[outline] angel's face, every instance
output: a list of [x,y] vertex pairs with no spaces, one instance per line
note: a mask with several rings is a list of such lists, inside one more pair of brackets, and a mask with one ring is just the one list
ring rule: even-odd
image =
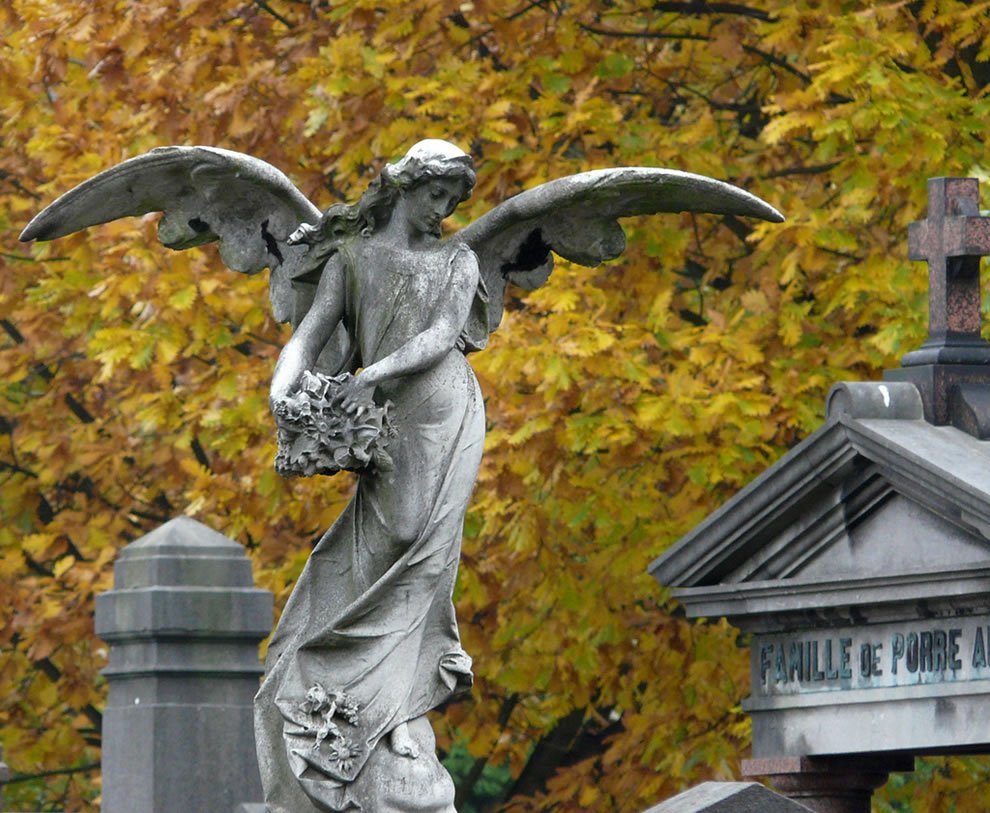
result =
[[461,200],[463,189],[462,182],[456,178],[434,177],[426,180],[403,192],[400,207],[411,229],[422,234],[439,234],[441,222],[454,211]]

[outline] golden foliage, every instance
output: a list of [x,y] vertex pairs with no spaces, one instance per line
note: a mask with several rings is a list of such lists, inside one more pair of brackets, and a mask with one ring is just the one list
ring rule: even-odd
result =
[[[594,271],[561,266],[544,289],[513,299],[492,347],[474,358],[489,406],[488,448],[467,527],[457,600],[465,644],[475,657],[479,681],[472,698],[436,720],[443,748],[464,744],[480,766],[508,764],[512,775],[504,810],[640,810],[702,778],[735,776],[749,736],[738,702],[747,692],[746,656],[725,624],[687,625],[644,569],[652,558],[819,424],[827,388],[836,380],[869,377],[919,343],[925,328],[925,272],[906,261],[906,226],[924,214],[927,176],[985,174],[990,46],[988,3],[933,0],[911,4],[784,3],[725,4],[493,2],[222,0],[91,2],[87,0],[11,0],[0,7],[0,366],[2,370],[0,581],[0,737],[17,775],[85,766],[96,762],[105,647],[92,634],[93,594],[109,588],[117,549],[175,514],[190,514],[246,544],[260,582],[284,602],[313,542],[348,499],[345,479],[285,482],[273,473],[274,433],[266,408],[268,377],[286,333],[270,319],[263,278],[243,279],[223,270],[213,249],[174,254],[157,245],[151,220],[117,223],[29,250],[15,240],[30,215],[66,188],[123,159],[164,144],[210,144],[253,153],[284,169],[319,206],[357,195],[374,169],[422,137],[448,137],[476,155],[480,175],[475,197],[454,216],[462,224],[521,188],[587,168],[620,164],[667,166],[733,180],[770,201],[789,217],[782,227],[684,215],[631,223],[625,258]],[[936,781],[893,788],[890,806],[914,795],[918,809],[963,809],[986,763],[936,763]],[[100,787],[92,770],[9,787],[10,800],[88,810]]]

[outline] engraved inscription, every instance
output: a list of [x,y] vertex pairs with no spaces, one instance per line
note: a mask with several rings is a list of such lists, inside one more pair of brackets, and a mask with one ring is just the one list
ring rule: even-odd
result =
[[989,679],[988,648],[990,640],[990,618],[923,621],[915,625],[881,625],[754,636],[751,649],[753,694],[765,696],[837,690],[892,687]]

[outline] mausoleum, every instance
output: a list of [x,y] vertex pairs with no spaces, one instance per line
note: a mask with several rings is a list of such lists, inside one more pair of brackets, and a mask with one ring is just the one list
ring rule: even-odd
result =
[[769,776],[782,791],[817,811],[868,811],[872,789],[882,784],[890,771],[911,770],[915,754],[990,753],[990,734],[985,721],[990,698],[990,442],[990,346],[980,336],[979,258],[989,253],[988,219],[979,216],[977,182],[971,179],[935,179],[929,182],[930,219],[911,228],[911,256],[931,264],[930,338],[881,382],[838,383],[828,395],[825,424],[656,560],[649,570],[662,584],[670,585],[691,618],[725,617],[750,636],[751,694],[743,705],[753,720],[752,758],[743,767],[752,776]]

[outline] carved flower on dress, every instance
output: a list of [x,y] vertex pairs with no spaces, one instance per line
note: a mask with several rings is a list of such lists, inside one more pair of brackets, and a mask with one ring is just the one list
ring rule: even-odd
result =
[[351,725],[358,725],[359,719],[359,706],[352,698],[345,694],[341,693],[338,703],[337,712],[343,716]]
[[340,737],[329,744],[329,756],[335,767],[342,772],[349,772],[353,767],[354,763],[361,755],[361,750],[359,745],[348,738],[344,737]]
[[329,697],[327,692],[322,685],[317,683],[309,689],[304,700],[300,705],[301,710],[311,714],[319,712],[325,707],[329,706]]
[[315,741],[312,746],[313,750],[319,750],[324,741],[330,738],[331,749],[342,741],[348,743],[351,750],[358,747],[346,739],[334,721],[334,717],[341,717],[354,727],[359,724],[359,706],[355,699],[341,691],[328,690],[319,683],[315,683],[307,692],[304,700],[300,702],[298,708],[312,718],[312,724],[306,727],[315,732]]

